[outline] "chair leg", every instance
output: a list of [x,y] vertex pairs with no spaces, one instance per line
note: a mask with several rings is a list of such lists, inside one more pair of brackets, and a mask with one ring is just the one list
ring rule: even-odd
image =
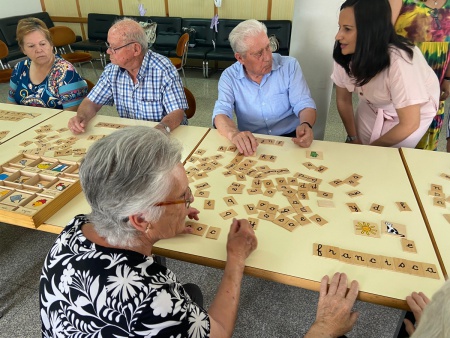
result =
[[[81,63],[77,63],[78,69],[79,74],[83,77],[84,77],[83,75],[83,71]],[[74,65],[75,67],[75,64]]]
[[97,78],[99,77],[97,72],[94,66],[92,61],[90,61],[90,63],[92,67]]
[[187,87],[187,82],[184,69],[185,68],[181,67],[182,75],[183,73],[184,82],[184,86]]

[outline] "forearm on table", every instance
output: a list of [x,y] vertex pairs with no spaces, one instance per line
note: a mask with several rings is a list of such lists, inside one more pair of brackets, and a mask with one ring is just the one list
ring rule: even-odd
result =
[[312,126],[313,126],[316,120],[316,110],[312,108],[304,108],[306,109],[301,110],[299,114],[298,113],[300,124],[306,122]]
[[77,106],[74,106],[63,108],[64,111],[70,111],[77,112],[78,108],[79,110],[79,105],[75,105]]
[[96,104],[86,97],[79,106],[77,112],[77,116],[81,117],[82,118],[87,122],[91,120],[101,108],[103,106],[101,105]]
[[212,321],[211,330],[211,337],[231,337],[234,329],[237,315],[242,280],[245,263],[238,260],[228,260],[226,264],[223,276],[216,295],[208,311],[209,316]]
[[223,114],[218,114],[214,119],[214,124],[217,129],[221,135],[225,137],[229,140],[232,141],[233,137],[236,133],[240,133],[236,125],[233,120],[230,119],[227,115]]
[[182,122],[185,115],[184,110],[181,109],[177,109],[164,116],[161,122],[167,125],[172,130],[176,129],[181,123]]

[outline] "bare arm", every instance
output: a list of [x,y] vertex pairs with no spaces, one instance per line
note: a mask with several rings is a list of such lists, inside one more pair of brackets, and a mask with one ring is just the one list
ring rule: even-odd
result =
[[397,109],[397,114],[399,119],[399,123],[386,133],[372,143],[371,145],[380,146],[392,146],[402,141],[412,134],[413,132],[417,130],[420,125],[420,105],[417,104],[405,107],[406,108]]
[[392,16],[392,23],[395,27],[395,24],[397,20],[401,10],[403,1],[401,0],[389,0],[390,6],[391,6]]
[[75,105],[77,106],[73,106],[68,108],[63,109],[66,111],[77,111],[80,105]]
[[[313,132],[309,125],[313,126],[315,122],[316,118],[316,110],[312,108],[304,108],[299,114],[299,118],[300,122],[296,129],[296,138],[293,139],[293,142],[301,147],[306,148],[310,146],[314,138]],[[303,122],[307,122],[303,124]]]
[[[169,127],[171,131],[172,130],[176,129],[181,123],[183,120],[185,114],[183,109],[178,109],[171,112],[165,116],[164,117],[161,121],[163,123]],[[162,125],[156,125],[155,128],[159,129],[163,129]]]
[[68,123],[68,128],[75,134],[79,134],[85,132],[85,129],[90,120],[95,116],[97,112],[101,109],[102,105],[96,104],[90,100],[86,97],[79,106],[77,111],[77,115],[71,118]]
[[[352,137],[358,136],[356,129],[355,121],[354,117],[352,97],[352,93],[345,88],[340,87],[336,85],[336,102],[338,111],[345,128],[348,135]],[[356,140],[351,143],[361,143]]]
[[255,154],[258,144],[253,134],[249,131],[239,131],[233,120],[224,114],[218,114],[214,120],[214,124],[218,130],[221,135],[225,137],[235,145],[238,149],[238,151],[246,156],[250,156]]
[[257,241],[253,230],[247,220],[239,220],[234,219],[232,223],[228,237],[227,248],[227,260],[223,277],[216,296],[213,301],[208,311],[210,318],[211,328],[210,337],[231,337],[233,332],[236,320],[240,294],[242,277],[245,265],[245,260],[257,246]]

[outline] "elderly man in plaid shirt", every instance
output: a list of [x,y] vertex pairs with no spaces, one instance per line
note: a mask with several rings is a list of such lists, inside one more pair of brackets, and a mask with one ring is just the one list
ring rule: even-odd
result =
[[156,128],[169,133],[181,124],[187,125],[187,119],[184,111],[188,106],[182,83],[177,71],[168,58],[148,50],[147,38],[143,29],[137,22],[129,18],[123,18],[115,23],[110,29],[108,35],[107,51],[110,56],[111,64],[107,65],[98,82],[78,108],[77,115],[69,120],[68,127],[75,134],[83,133],[89,121],[93,118],[103,105],[111,105],[115,104],[120,117],[160,122]]

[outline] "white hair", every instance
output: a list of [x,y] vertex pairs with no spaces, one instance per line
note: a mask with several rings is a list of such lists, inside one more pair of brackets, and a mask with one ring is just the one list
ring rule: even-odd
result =
[[267,27],[261,22],[254,19],[250,19],[240,23],[230,32],[229,37],[230,44],[233,51],[235,53],[245,54],[247,52],[248,48],[246,41],[247,38],[256,36],[262,33],[267,34]]

